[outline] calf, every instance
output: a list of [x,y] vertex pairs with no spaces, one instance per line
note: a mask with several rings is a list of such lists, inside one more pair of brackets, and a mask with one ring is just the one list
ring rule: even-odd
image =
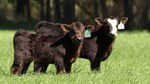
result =
[[82,42],[84,38],[83,31],[84,33],[84,25],[79,22],[75,22],[70,25],[62,24],[57,25],[57,27],[61,28],[67,33],[62,33],[56,36],[54,36],[43,34],[34,34],[29,32],[25,30],[20,30],[17,32],[16,33],[14,37],[14,51],[15,49],[14,56],[14,60],[13,64],[11,68],[11,73],[14,74],[21,74],[26,73],[28,67],[32,60],[33,61],[34,59],[34,71],[37,72],[46,72],[47,67],[49,63],[55,64],[57,71],[57,73],[62,73],[69,72],[71,69],[70,65],[78,58],[82,47]]
[[11,67],[11,73],[14,74],[21,74],[26,73],[28,67],[31,62],[34,61],[34,71],[37,72],[46,72],[47,67],[49,63],[51,63],[55,64],[57,71],[57,73],[65,73],[65,69],[67,72],[71,70],[71,67],[69,67],[79,56],[80,51],[82,46],[82,42],[84,38],[83,34],[84,30],[84,25],[79,22],[75,22],[70,25],[66,25],[64,24],[60,25],[60,24],[56,26],[62,29],[61,34],[54,36],[42,34],[34,34],[22,29],[23,30],[20,30],[15,33],[13,42],[14,44],[14,61],[12,66]]
[[100,69],[100,63],[108,58],[109,55],[111,54],[114,42],[116,38],[117,34],[117,29],[124,29],[124,25],[128,19],[127,17],[122,17],[124,18],[121,18],[119,25],[117,19],[113,18],[109,18],[105,20],[99,19],[101,18],[97,18],[95,19],[96,25],[97,26],[87,25],[86,27],[88,30],[89,28],[91,32],[91,36],[90,38],[86,38],[83,43],[83,47],[81,51],[80,57],[83,58],[89,59],[91,64],[91,68],[92,72],[94,70],[99,71]]
[[[84,25],[79,22],[75,22],[68,26],[69,25],[62,26],[69,30],[69,33],[68,33],[59,40],[52,45],[48,45],[50,44],[47,42],[40,41],[38,45],[37,43],[37,48],[35,50],[36,54],[34,58],[34,71],[37,72],[46,72],[46,71],[48,64],[53,63],[55,64],[57,71],[57,73],[63,73],[67,72],[67,73],[71,71],[71,66],[70,66],[79,56],[82,46],[82,42],[84,38]],[[36,27],[36,32],[41,35],[46,34],[46,33],[41,32],[37,29],[40,29],[42,27],[45,32],[49,31],[49,30],[45,29],[48,28],[45,26],[49,26],[50,28],[48,29],[51,29],[51,27],[52,26],[58,26],[58,24],[51,24],[50,26],[48,22],[43,22],[41,23],[40,24],[41,26]],[[48,33],[47,35],[51,34],[51,30]],[[47,24],[48,25],[43,25],[43,24]],[[37,24],[39,25],[39,23]],[[55,34],[54,32],[53,34]]]
[[34,56],[36,52],[35,53],[35,48],[37,48],[37,45],[40,39],[41,40],[46,42],[50,42],[49,45],[53,43],[62,37],[64,35],[56,36],[54,37],[53,35],[53,37],[49,35],[40,35],[29,32],[27,30],[21,29],[19,30],[15,33],[13,40],[14,52],[14,59],[13,63],[11,67],[11,73],[14,74],[22,74],[26,73],[27,70],[30,64],[33,60],[33,56]]

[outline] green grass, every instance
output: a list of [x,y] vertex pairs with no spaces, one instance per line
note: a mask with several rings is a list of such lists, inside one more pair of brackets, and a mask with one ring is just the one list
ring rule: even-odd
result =
[[84,59],[78,59],[73,65],[71,74],[63,75],[56,75],[56,71],[54,65],[50,65],[48,69],[46,74],[37,74],[33,73],[33,65],[32,63],[26,75],[19,76],[11,75],[10,72],[10,66],[12,65],[13,59],[13,43],[12,41],[15,30],[0,30],[0,83],[5,84],[150,84],[150,35],[149,33],[145,31],[141,32],[127,32],[119,33],[115,43],[113,51],[110,57],[105,61],[101,64],[101,72],[99,73],[91,72],[90,70],[89,61]]

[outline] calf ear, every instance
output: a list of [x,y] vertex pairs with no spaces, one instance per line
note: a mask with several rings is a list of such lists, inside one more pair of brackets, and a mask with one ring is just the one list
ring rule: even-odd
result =
[[85,29],[90,29],[88,30],[92,31],[96,28],[92,25],[87,25],[86,24]]
[[122,17],[120,21],[121,24],[121,21],[124,25],[127,21],[128,19],[128,17]]
[[60,24],[61,29],[65,32],[69,32],[69,31],[68,28],[69,30],[69,25],[65,24]]
[[120,20],[119,24],[118,25],[118,29],[125,29],[125,23],[127,22],[128,18],[129,17],[122,17]]
[[99,17],[95,18],[95,21],[97,25],[102,25],[103,24],[103,20]]

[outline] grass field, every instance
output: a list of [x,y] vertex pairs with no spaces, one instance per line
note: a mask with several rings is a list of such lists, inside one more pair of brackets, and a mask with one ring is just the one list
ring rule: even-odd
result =
[[3,84],[150,84],[150,33],[146,32],[147,31],[139,32],[127,32],[119,33],[116,41],[114,47],[113,51],[110,57],[105,61],[101,64],[101,72],[99,73],[91,72],[90,70],[89,61],[84,59],[78,59],[73,65],[71,74],[63,75],[56,75],[56,71],[54,65],[49,65],[49,67],[46,74],[37,74],[33,73],[33,65],[32,63],[26,75],[19,76],[11,75],[10,72],[10,66],[12,65],[13,59],[13,43],[12,41],[15,30],[0,30],[0,83]]

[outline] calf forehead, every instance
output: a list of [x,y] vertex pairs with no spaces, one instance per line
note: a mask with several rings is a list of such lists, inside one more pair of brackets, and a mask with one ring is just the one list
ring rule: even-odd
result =
[[117,19],[113,18],[114,19],[108,18],[107,21],[111,26],[112,28],[111,33],[116,36],[117,36],[117,26],[118,22]]
[[74,32],[75,31],[80,32],[78,31],[82,32],[85,30],[83,29],[85,29],[83,24],[79,22],[75,22],[73,25]]
[[117,19],[112,19],[108,18],[107,20],[109,24],[110,23],[113,28],[117,26],[118,22]]

